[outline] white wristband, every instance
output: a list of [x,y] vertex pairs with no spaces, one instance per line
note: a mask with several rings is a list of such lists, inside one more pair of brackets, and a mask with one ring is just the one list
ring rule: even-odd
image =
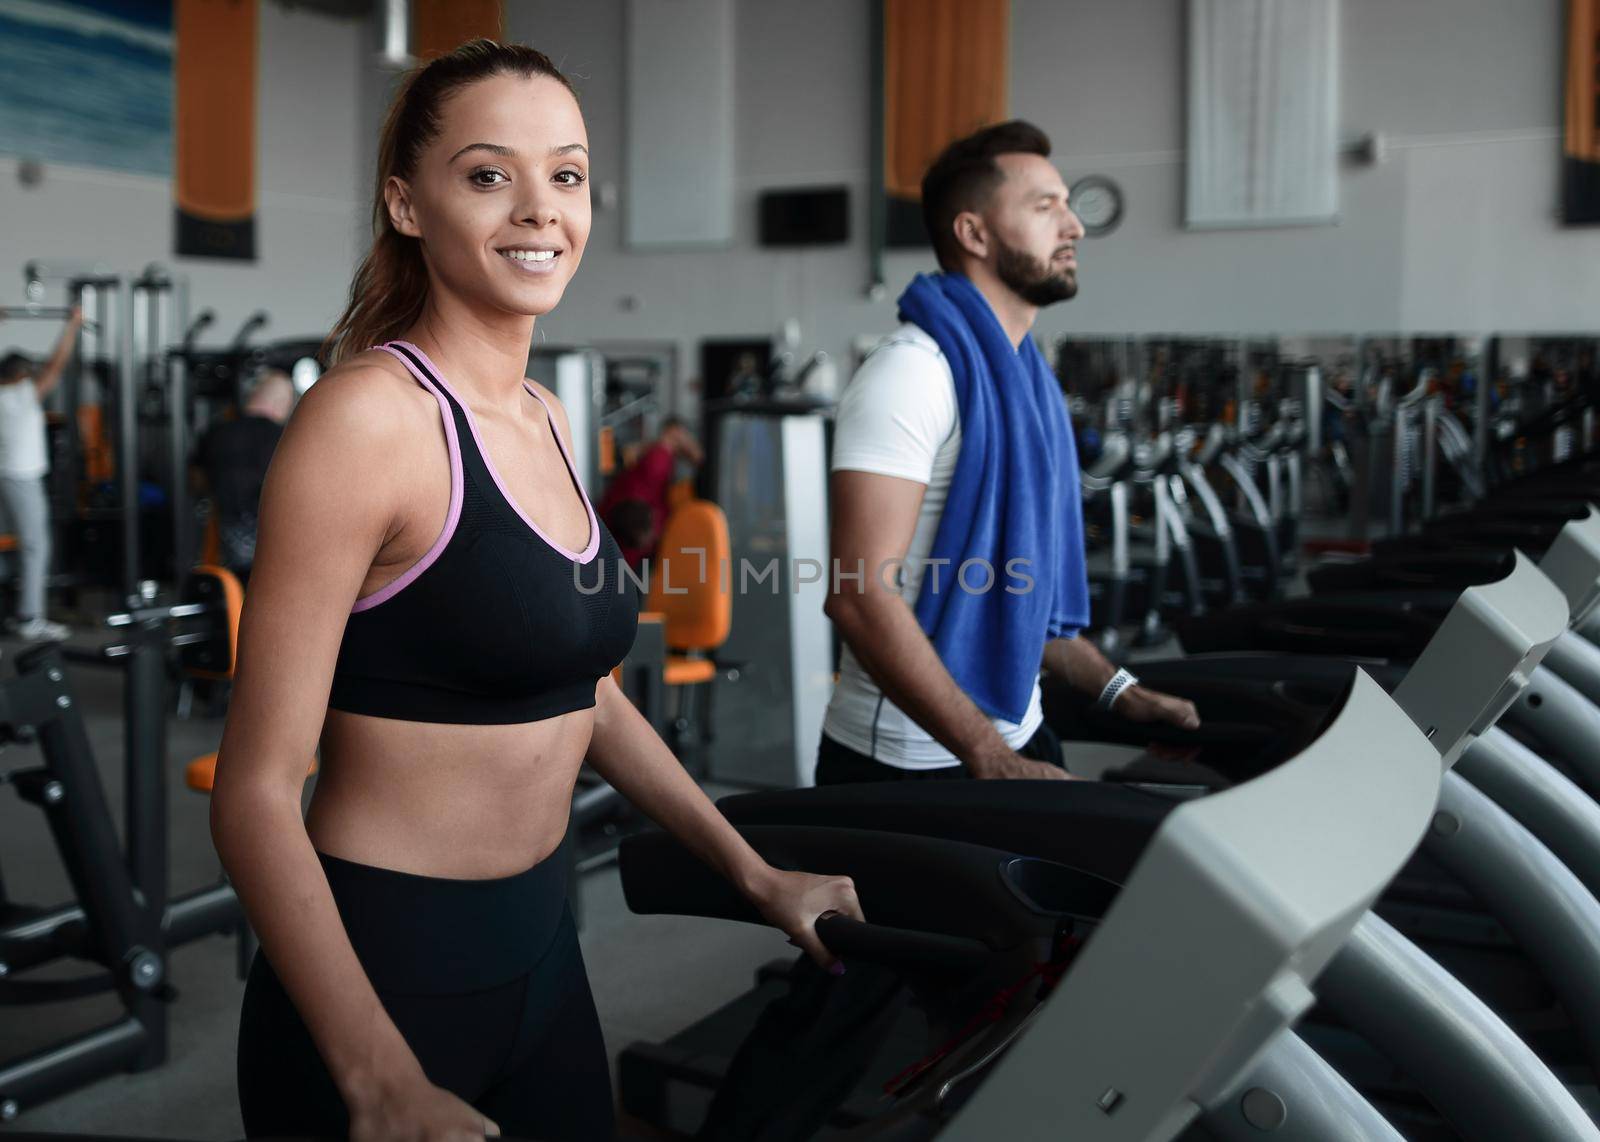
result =
[[1119,668],[1106,685],[1095,702],[1095,709],[1100,710],[1109,710],[1122,692],[1138,683],[1138,678],[1128,670]]

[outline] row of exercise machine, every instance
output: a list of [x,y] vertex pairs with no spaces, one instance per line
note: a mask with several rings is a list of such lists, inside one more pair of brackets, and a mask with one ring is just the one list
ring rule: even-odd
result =
[[[1251,600],[1281,598],[1298,570],[1303,539],[1315,553],[1359,548],[1372,538],[1397,535],[1436,516],[1446,504],[1472,502],[1533,466],[1564,461],[1596,445],[1595,385],[1600,384],[1600,338],[1562,337],[1295,339],[1268,342],[1169,339],[1062,342],[1057,352],[1077,427],[1086,501],[1096,639],[1114,656],[1129,635],[1136,645],[1159,645],[1175,620]],[[1308,513],[1320,532],[1302,535]]]
[[[1300,542],[1306,468],[1338,471],[1340,459],[1306,413],[1318,394],[1303,363],[1271,375],[1305,387],[1226,416],[1198,390],[1199,367],[1117,390],[1076,419],[1104,428],[1084,485],[1099,529],[1126,549],[1123,623],[1097,615],[1096,629],[1148,637],[1151,611],[1196,657],[1138,666],[1151,685],[1196,700],[1207,722],[1198,732],[1131,730],[1049,685],[1049,716],[1067,739],[1164,744],[1193,754],[1178,764],[1143,755],[1093,783],[979,783],[753,793],[723,800],[723,809],[770,861],[855,876],[871,923],[823,922],[825,940],[843,956],[901,970],[919,1002],[887,1049],[892,1072],[927,1056],[893,1101],[854,1096],[827,1110],[834,1126],[868,1137],[1240,1137],[1271,1129],[1280,1138],[1421,1137],[1576,1139],[1598,1136],[1581,1106],[1600,1077],[1600,811],[1599,807],[1600,657],[1585,621],[1600,592],[1600,480],[1582,460],[1593,439],[1586,383],[1537,403],[1501,399],[1484,454],[1441,450],[1459,506],[1373,544],[1374,556],[1311,568],[1312,599],[1281,598]],[[3,773],[3,782],[47,815],[76,899],[41,909],[0,897],[0,1003],[32,1003],[114,990],[126,1013],[108,1026],[21,1060],[0,1062],[0,1121],[104,1074],[159,1065],[164,1055],[171,947],[213,933],[237,937],[242,965],[254,948],[231,891],[220,879],[177,897],[167,888],[165,724],[170,680],[179,669],[227,674],[237,635],[237,586],[212,572],[191,575],[170,603],[141,586],[108,622],[120,637],[94,654],[32,651],[0,687],[0,742],[37,744],[42,762]],[[782,985],[783,967],[765,969],[757,989],[666,1044],[632,1044],[618,1062],[623,1109],[666,1130],[687,1131],[753,1016]],[[631,908],[753,920],[737,899],[662,835],[625,840],[619,862]],[[125,844],[121,846],[67,674],[70,660],[120,664],[125,673]],[[1393,470],[1424,456],[1375,382],[1339,395],[1394,425]],[[1183,572],[1168,588],[1150,563],[1136,605],[1128,605],[1142,536],[1156,558],[1163,533]],[[659,632],[624,668],[652,695],[663,649]],[[18,978],[64,958],[94,967],[76,980]],[[1404,472],[1402,506],[1421,517],[1421,470]],[[607,791],[588,787],[574,801],[575,826]],[[1350,481],[1348,493],[1382,503],[1393,488]]]

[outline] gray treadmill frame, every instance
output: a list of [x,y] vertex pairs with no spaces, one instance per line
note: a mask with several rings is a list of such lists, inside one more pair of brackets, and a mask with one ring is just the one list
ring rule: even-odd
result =
[[[1344,708],[1316,741],[1297,757],[1250,783],[1176,808],[1158,830],[1103,922],[1034,1023],[942,1135],[950,1141],[1068,1137],[1113,1142],[1170,1138],[1238,1085],[1267,1048],[1314,1001],[1309,987],[1411,852],[1431,816],[1438,792],[1439,755],[1398,705],[1359,670]],[[1206,941],[1174,940],[1173,932],[1222,934]]]
[[[1431,837],[1498,901],[1512,906],[1512,925],[1570,972],[1594,950],[1600,934],[1600,911],[1581,883],[1502,809],[1447,770],[1517,697],[1541,660],[1567,627],[1568,611],[1562,592],[1521,554],[1505,580],[1465,591],[1394,698],[1431,747],[1444,786]],[[1468,1138],[1572,1139],[1600,1137],[1570,1093],[1505,1024],[1443,969],[1374,916],[1367,916],[1334,960],[1324,991],[1357,1024],[1396,1053]],[[1221,1137],[1242,1139],[1265,1128],[1263,1109],[1282,1139],[1346,1138],[1353,1123],[1373,1138],[1395,1136],[1374,1109],[1286,1030],[1257,1044],[1257,1059],[1232,1068],[1234,1078],[1173,1107],[1167,1119],[1137,1123],[1130,1133],[1098,1133],[1127,1100],[1124,1091],[1108,1082],[1093,1102],[1105,1121],[1069,1122],[1049,1117],[1053,1131],[1072,1127],[1094,1138],[1166,1138],[1178,1133],[1204,1104],[1206,1126]],[[1308,1001],[1287,978],[1271,984],[1252,1012],[1258,1019],[1281,1015],[1285,1029]],[[1082,959],[1069,976],[1076,990],[1115,1005],[1116,987],[1085,975]],[[1018,1091],[996,1086],[996,1074],[976,1096],[1005,1106]],[[1113,973],[1121,956],[1138,956],[1136,947],[1117,947],[1103,956],[1105,973]],[[1438,1069],[1440,1039],[1450,1039],[1459,1068]],[[1264,779],[1179,809],[1183,813],[1260,785]],[[1148,941],[1158,943],[1161,914],[1153,912]],[[1544,887],[1530,897],[1521,893],[1530,880]],[[1374,989],[1388,997],[1383,1004],[1367,1002]],[[1586,999],[1595,987],[1580,981],[1576,988]],[[1038,1074],[1023,1086],[1050,1087]],[[1104,927],[1089,947],[1105,947]],[[1078,1091],[1079,1112],[1089,1091]]]

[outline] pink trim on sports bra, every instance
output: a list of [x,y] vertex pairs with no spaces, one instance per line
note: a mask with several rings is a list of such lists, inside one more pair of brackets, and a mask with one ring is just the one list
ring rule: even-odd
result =
[[464,476],[459,444],[454,416],[446,399],[428,378],[416,369],[415,365],[388,343],[375,347],[390,353],[398,359],[421,385],[434,396],[440,408],[450,456],[451,492],[447,518],[440,534],[427,552],[397,578],[375,592],[356,601],[351,613],[366,611],[392,598],[417,578],[435,562],[452,538],[460,519],[464,496]]
[[[554,438],[563,457],[570,479],[582,498],[589,521],[590,541],[582,553],[567,552],[552,541],[546,540],[569,557],[585,564],[591,560],[599,546],[599,527],[591,501],[577,473],[573,459],[563,438],[555,424],[553,415],[547,400],[526,380],[523,388],[543,406]],[[529,520],[529,524],[538,530],[537,526]]]
[[545,533],[520,507],[510,493],[485,445],[476,421],[468,405],[448,383],[439,369],[423,351],[409,342],[397,341],[392,343],[413,351],[430,371],[440,387],[460,404],[465,414],[469,428],[486,468],[505,501],[534,533],[551,548],[568,559],[585,565],[593,559],[599,548],[600,531],[592,504],[575,470],[571,457],[556,425],[548,403],[525,381],[524,386],[544,408],[552,434],[558,445],[570,478],[585,506],[589,529],[588,543],[581,552],[568,549]]

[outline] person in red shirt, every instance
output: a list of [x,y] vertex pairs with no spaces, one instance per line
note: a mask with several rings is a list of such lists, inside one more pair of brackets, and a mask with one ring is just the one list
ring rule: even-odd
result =
[[602,497],[599,512],[617,540],[624,559],[635,568],[653,554],[669,512],[668,498],[679,458],[697,467],[703,461],[704,453],[699,443],[680,418],[672,417],[666,420],[657,439],[646,447],[614,478]]

